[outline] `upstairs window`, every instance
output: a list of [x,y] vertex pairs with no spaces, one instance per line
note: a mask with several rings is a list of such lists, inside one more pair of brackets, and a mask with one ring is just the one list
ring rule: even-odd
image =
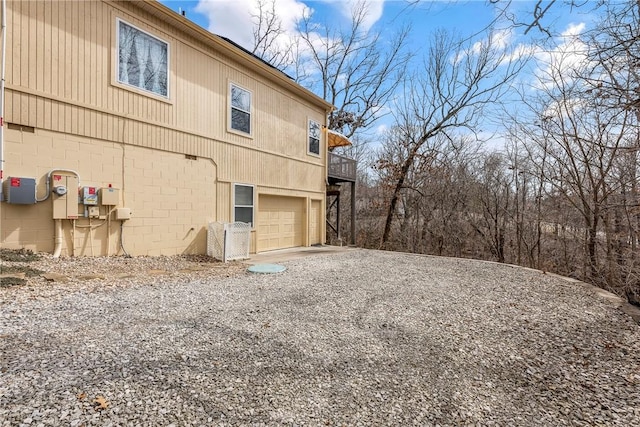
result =
[[167,43],[151,35],[120,20],[117,20],[118,60],[118,74],[117,81],[164,97],[168,97],[168,57],[169,49]]
[[248,223],[253,227],[254,199],[254,187],[250,185],[234,184],[234,221]]
[[251,92],[233,84],[231,86],[231,129],[250,134],[251,132]]
[[315,155],[320,155],[320,124],[312,120],[308,120],[308,153]]
[[233,84],[232,83],[230,88],[231,108],[231,114],[230,125],[231,129],[248,134],[251,134],[251,92]]

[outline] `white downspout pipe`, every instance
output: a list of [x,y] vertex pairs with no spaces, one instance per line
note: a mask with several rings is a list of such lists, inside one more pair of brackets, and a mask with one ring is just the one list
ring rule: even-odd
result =
[[53,253],[53,258],[59,258],[61,253],[63,240],[62,219],[55,219],[54,222],[55,231],[55,235],[54,242],[55,240],[55,245]]
[[5,161],[4,156],[4,123],[5,101],[5,80],[6,58],[6,0],[2,0],[1,7],[2,20],[1,21],[0,35],[2,39],[2,49],[0,61],[0,203],[3,199],[2,194],[2,183],[4,176],[4,165]]

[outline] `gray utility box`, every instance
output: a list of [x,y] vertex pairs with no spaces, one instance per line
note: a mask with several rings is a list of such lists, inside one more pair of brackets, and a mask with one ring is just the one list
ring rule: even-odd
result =
[[3,190],[5,201],[11,204],[36,204],[36,182],[35,178],[15,177],[8,177],[3,183]]

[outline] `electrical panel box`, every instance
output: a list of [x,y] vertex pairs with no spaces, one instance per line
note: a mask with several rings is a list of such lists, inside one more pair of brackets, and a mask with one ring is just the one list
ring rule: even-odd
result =
[[119,201],[119,189],[109,187],[107,188],[101,188],[99,192],[100,194],[100,204],[107,206],[113,206],[118,205]]
[[73,175],[68,175],[64,173],[53,174],[51,178],[53,213],[53,219],[78,219],[78,192],[79,180],[77,176]]
[[98,192],[96,187],[82,187],[81,196],[83,205],[89,205],[94,206],[98,204]]
[[115,211],[115,219],[118,220],[127,220],[131,219],[131,209],[129,208],[117,208]]
[[35,178],[15,177],[8,177],[3,183],[3,190],[5,201],[11,204],[36,204],[36,182]]
[[88,206],[87,213],[88,217],[91,218],[99,218],[100,212],[100,210],[98,206]]

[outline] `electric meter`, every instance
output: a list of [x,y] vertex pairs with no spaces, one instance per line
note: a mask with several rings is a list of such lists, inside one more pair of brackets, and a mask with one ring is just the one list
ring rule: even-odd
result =
[[53,192],[59,196],[64,196],[67,192],[67,187],[62,185],[60,185],[54,187]]

